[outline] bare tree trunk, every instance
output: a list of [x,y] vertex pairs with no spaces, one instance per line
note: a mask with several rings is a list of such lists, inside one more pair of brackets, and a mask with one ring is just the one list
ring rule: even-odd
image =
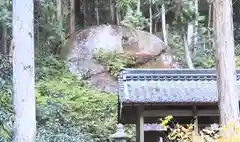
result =
[[[233,25],[233,18],[232,0],[214,0],[213,5],[214,17],[213,15],[214,23],[214,39],[216,47],[217,53],[216,51],[217,71],[217,79],[218,77],[217,84],[218,89],[219,105],[221,122],[223,126],[227,125],[230,121],[238,119],[239,115],[239,104],[238,92],[236,84],[236,72],[235,61],[234,48]],[[231,129],[226,130],[224,135],[230,134],[233,129],[229,128]]]
[[96,2],[95,8],[96,16],[97,24],[98,26],[100,22],[99,21],[99,1],[97,0],[94,1]]
[[209,7],[208,16],[208,40],[211,41],[211,34],[210,27],[211,29],[211,24],[212,18],[211,20],[212,12],[212,3],[209,3]]
[[1,38],[2,42],[2,48],[3,54],[7,54],[8,53],[7,42],[7,27],[3,22],[2,27],[2,40]]
[[141,10],[141,0],[138,0],[137,3],[137,12],[140,12]]
[[157,33],[158,32],[157,25],[157,21],[155,19],[154,26],[154,32]]
[[187,37],[185,33],[184,34],[184,30],[182,30],[183,34],[184,48],[185,58],[187,65],[189,69],[194,69],[194,68],[191,57],[191,53],[188,46]]
[[11,57],[13,57],[13,49],[14,47],[13,38],[10,43],[9,50],[8,56],[9,55]]
[[[64,40],[63,26],[63,22],[62,7],[62,0],[57,0],[56,4],[57,2],[57,20],[60,25],[61,30],[60,34],[60,38],[62,39],[59,39],[63,42]],[[56,53],[60,53],[60,48],[59,50],[58,48]],[[65,43],[61,43],[63,44]]]
[[162,13],[161,11],[162,23],[162,29],[163,39],[166,45],[168,45],[167,36],[166,23],[166,19],[165,15],[166,17],[165,12],[165,5],[163,4],[161,5],[161,9]]
[[120,9],[119,0],[117,0],[116,3],[117,3],[116,6],[116,13],[117,25],[120,25],[121,17]]
[[75,29],[76,31],[75,22],[75,0],[70,0],[70,35],[75,36]]
[[152,28],[153,26],[152,21],[153,23],[152,18],[152,0],[149,0],[149,18],[150,16],[149,20],[150,18],[149,27],[149,31],[152,35]]
[[[63,23],[62,16],[62,0],[57,0],[57,15],[58,21],[61,25]],[[61,28],[62,28],[62,27],[61,26]]]
[[95,16],[92,16],[96,13],[96,9],[95,4],[96,4],[95,0],[89,0],[91,1],[88,0],[89,5],[88,6],[89,13],[88,16],[90,23],[89,21],[90,25],[96,24],[94,23],[96,22],[97,23]]
[[84,16],[84,27],[87,23],[87,13],[88,9],[87,11],[88,5],[87,4],[87,0],[83,0],[83,3],[84,7],[83,5],[84,11],[83,10]]
[[34,9],[33,0],[27,0],[21,1],[17,0],[13,0],[13,37],[14,41],[13,58],[13,104],[15,115],[14,129],[14,133],[13,142],[35,142],[36,128],[35,95],[35,78],[34,55],[34,14]]
[[204,45],[203,44],[203,49],[206,50],[206,39],[204,35],[203,39]]
[[195,10],[196,19],[194,21],[194,32],[193,47],[193,52],[194,54],[197,47],[198,33],[198,0],[194,0],[194,4]]
[[190,22],[189,24],[188,22],[187,29],[187,38],[188,46],[191,50],[192,49],[193,52],[194,50],[193,51],[194,45],[194,24]]
[[110,10],[111,22],[114,23],[115,23],[115,17],[114,10],[114,6],[115,2],[112,1],[114,0],[109,0],[109,2],[110,8],[109,6]]
[[75,19],[75,0],[70,0],[70,43],[71,43],[70,45],[73,49],[76,45],[76,34]]

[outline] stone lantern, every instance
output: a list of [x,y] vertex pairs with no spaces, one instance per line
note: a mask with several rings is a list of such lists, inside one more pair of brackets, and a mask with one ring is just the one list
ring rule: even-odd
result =
[[116,133],[114,133],[114,134],[110,136],[115,142],[128,142],[126,141],[130,138],[129,137],[124,131],[124,126],[122,124],[118,124],[117,127]]

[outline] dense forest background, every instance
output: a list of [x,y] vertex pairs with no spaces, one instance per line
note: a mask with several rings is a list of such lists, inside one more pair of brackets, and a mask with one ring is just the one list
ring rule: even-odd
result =
[[[90,26],[105,24],[122,25],[134,29],[147,31],[161,38],[168,46],[168,51],[175,56],[182,67],[197,68],[215,68],[215,49],[212,34],[212,4],[211,0],[125,0],[39,0],[35,0],[34,8],[35,10],[35,33],[36,69],[37,125],[38,129],[37,134],[37,141],[42,142],[62,141],[71,142],[104,142],[109,141],[109,135],[114,133],[115,125],[117,121],[117,96],[109,93],[98,91],[86,85],[69,72],[64,59],[62,59],[59,53],[64,48],[68,48],[68,43],[71,36]],[[12,140],[12,130],[13,116],[11,94],[12,96],[12,70],[11,57],[13,48],[12,43],[12,0],[5,0],[0,3],[0,50],[1,54],[0,59],[0,142],[7,142]],[[240,18],[240,0],[233,1],[234,34],[237,66],[240,66]],[[131,126],[127,126],[128,134],[135,135]]]

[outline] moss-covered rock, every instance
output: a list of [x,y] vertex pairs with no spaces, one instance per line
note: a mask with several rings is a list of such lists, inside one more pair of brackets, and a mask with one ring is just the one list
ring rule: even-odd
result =
[[[113,78],[117,76],[119,69],[126,66],[128,67],[130,66],[129,61],[131,62],[131,58],[133,57],[137,59],[137,62],[146,63],[145,59],[150,59],[158,55],[167,47],[162,40],[154,35],[144,31],[135,30],[124,27],[111,25],[100,25],[87,28],[78,32],[76,37],[76,41],[70,41],[71,44],[69,52],[67,55],[68,60],[69,70],[80,78],[86,80],[84,81],[88,83],[97,88],[108,92],[112,92],[116,93],[117,82],[115,78]],[[94,53],[95,49],[102,49],[107,53],[105,57],[101,57],[102,53],[94,57]],[[146,54],[148,54],[146,58]]]

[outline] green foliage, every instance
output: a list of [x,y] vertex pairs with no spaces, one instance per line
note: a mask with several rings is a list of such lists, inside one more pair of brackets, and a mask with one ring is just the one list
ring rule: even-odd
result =
[[[196,68],[213,68],[216,66],[215,57],[215,52],[211,45],[210,47],[208,41],[206,41],[202,43],[201,44],[200,39],[197,46],[199,47],[193,52],[195,53],[191,52],[192,54],[192,59],[193,63]],[[185,63],[184,47],[182,38],[181,33],[175,30],[171,29],[169,32],[168,36],[169,44],[171,47],[171,49],[173,52],[181,62]],[[205,36],[204,34],[203,36]]]
[[[107,142],[110,134],[114,132],[116,121],[117,98],[115,95],[97,91],[88,86],[86,86],[73,75],[66,70],[65,62],[55,57],[51,56],[52,57],[40,58],[36,58],[36,69],[37,73],[36,76],[37,80],[36,87],[37,111],[37,125],[38,129],[37,136],[37,141],[42,142],[62,141],[63,142]],[[11,74],[11,66],[7,59],[4,66],[0,65],[1,76],[5,75],[10,77],[4,77],[0,83],[0,132],[0,141],[11,141],[11,135],[13,115],[11,101],[11,84],[5,82],[10,82]],[[3,63],[2,57],[0,63]]]
[[43,55],[48,55],[53,53],[57,51],[59,47],[58,48],[59,43],[65,44],[64,43],[66,42],[65,37],[67,36],[68,32],[68,25],[69,7],[69,2],[67,1],[62,1],[62,15],[63,23],[62,23],[58,21],[57,12],[56,1],[50,0],[42,0],[38,2],[35,2],[35,30],[36,44],[38,53],[40,53]]
[[125,10],[129,8],[130,7],[134,6],[136,4],[136,0],[119,0],[118,5],[117,6]]
[[117,77],[120,70],[125,67],[129,67],[134,64],[133,58],[132,60],[131,57],[127,56],[123,54],[118,54],[113,52],[109,52],[104,50],[100,48],[97,48],[94,52],[93,57],[100,63],[105,66],[109,73],[113,76]]
[[61,75],[67,71],[67,68],[65,60],[60,59],[60,57],[56,56],[40,56],[36,55],[39,56],[35,59],[36,67],[36,71],[35,69],[37,76],[36,74],[36,79],[39,80],[52,79],[56,77]]
[[[206,38],[206,35],[205,34],[200,37],[198,38],[200,38],[197,46],[199,47],[195,50],[195,54],[192,55],[192,57],[195,67],[200,68],[214,68],[216,66],[215,55],[215,50],[212,46],[211,41],[204,41],[201,39]],[[202,40],[202,44],[201,42]]]
[[12,107],[12,102],[11,98],[12,88],[11,84],[12,74],[12,69],[11,64],[9,61],[9,57],[5,56],[4,56],[0,54],[0,141],[3,142],[7,142],[11,140],[11,131],[13,118]]
[[240,56],[236,56],[236,67],[240,67]]
[[[96,91],[93,90],[86,86],[84,86],[82,82],[77,80],[71,74],[65,73],[58,77],[54,78],[56,79],[50,80],[42,81],[38,83],[37,90],[39,94],[38,97],[45,99],[40,102],[46,102],[50,101],[57,104],[62,105],[61,109],[57,111],[59,113],[52,117],[52,113],[48,113],[44,115],[44,119],[48,119],[49,120],[55,117],[63,126],[69,124],[74,125],[80,129],[79,131],[86,135],[95,141],[107,141],[108,137],[113,131],[113,127],[115,123],[116,115],[116,96]],[[43,113],[46,113],[46,110],[44,109]],[[65,131],[66,126],[62,128]]]
[[143,28],[147,27],[149,23],[148,19],[147,19],[143,16],[142,12],[138,12],[137,10],[133,10],[133,9],[129,7],[127,10],[126,14],[123,21],[121,21],[121,24],[127,27],[134,29],[142,30]]
[[235,44],[240,44],[240,24],[236,22],[234,22],[234,34]]
[[174,140],[186,142],[236,142],[240,140],[239,132],[240,128],[237,122],[238,121],[231,121],[225,126],[220,127],[216,124],[212,124],[211,127],[206,127],[200,130],[197,134],[195,130],[194,132],[194,124],[185,124],[187,125],[179,124],[175,124],[174,128],[170,127],[169,123],[173,120],[173,117],[172,116],[168,116],[163,119],[161,124],[166,127],[170,130],[170,134],[169,132],[168,137],[170,140]]
[[184,47],[182,37],[180,33],[172,29],[169,31],[168,38],[169,45],[172,49],[174,54],[182,61],[184,60]]
[[217,65],[216,64],[214,56],[200,55],[198,56],[196,56],[193,61],[194,61],[194,63],[195,67],[204,68],[213,68]]
[[175,26],[176,27],[181,27],[180,29],[181,31],[182,27],[185,27],[185,30],[189,22],[193,22],[194,20],[201,21],[205,20],[205,17],[203,16],[199,16],[199,15],[198,11],[197,13],[194,5],[194,1],[190,0],[182,0],[181,3],[177,4],[176,7],[177,7],[174,12],[175,14],[175,19],[173,23]]
[[4,0],[0,2],[0,22],[5,24],[6,25],[10,27],[11,23],[11,12],[8,10],[11,8],[11,4],[10,0]]

